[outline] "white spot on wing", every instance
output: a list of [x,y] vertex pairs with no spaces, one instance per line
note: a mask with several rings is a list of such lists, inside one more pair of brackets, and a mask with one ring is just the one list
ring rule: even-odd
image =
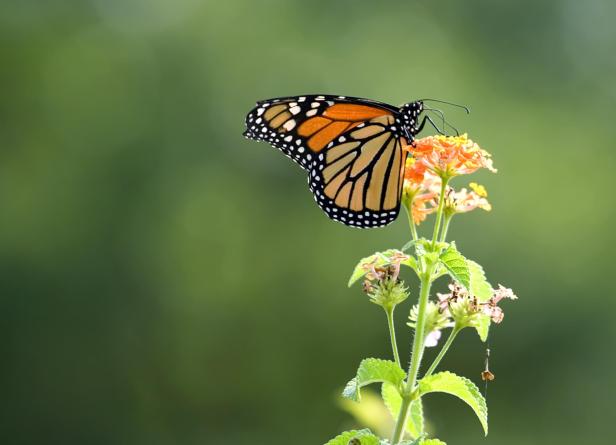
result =
[[288,120],[283,126],[284,129],[288,131],[292,130],[295,127],[296,123],[294,119],[290,119],[292,120]]

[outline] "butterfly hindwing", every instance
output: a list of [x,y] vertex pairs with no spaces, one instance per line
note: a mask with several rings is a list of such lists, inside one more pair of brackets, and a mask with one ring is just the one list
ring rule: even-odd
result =
[[381,116],[370,120],[346,132],[333,142],[312,162],[309,177],[309,185],[317,202],[330,218],[353,227],[377,227],[386,225],[393,221],[399,213],[404,169],[407,154],[402,147],[406,141],[400,137],[395,129],[393,116]]

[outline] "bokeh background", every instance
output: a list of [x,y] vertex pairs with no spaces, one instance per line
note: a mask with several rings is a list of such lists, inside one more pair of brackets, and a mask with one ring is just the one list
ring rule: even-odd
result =
[[[612,443],[614,411],[614,222],[613,174],[615,165],[614,116],[616,97],[616,3],[610,0],[426,1],[339,1],[74,0],[54,1],[12,0],[0,2],[0,436],[5,444],[321,444],[356,421],[338,405],[337,395],[363,356],[390,357],[384,315],[356,288],[346,289],[346,281],[357,259],[376,250],[403,245],[409,236],[403,218],[387,228],[369,231],[353,230],[328,220],[315,206],[300,169],[270,146],[242,139],[244,115],[257,99],[313,92],[363,96],[398,104],[425,96],[469,104],[472,115],[445,107],[448,118],[493,154],[499,174],[480,173],[474,178],[488,187],[494,210],[459,217],[450,230],[461,250],[484,265],[491,281],[515,288],[520,301],[506,306],[505,322],[491,333],[491,366],[497,377],[488,392],[491,434],[485,440],[474,414],[455,398],[436,395],[425,402],[433,433],[450,444]],[[445,361],[448,368],[479,381],[485,346],[468,330]],[[404,326],[409,302],[398,313],[400,346],[407,360],[412,331]],[[406,275],[414,292],[418,283]]]

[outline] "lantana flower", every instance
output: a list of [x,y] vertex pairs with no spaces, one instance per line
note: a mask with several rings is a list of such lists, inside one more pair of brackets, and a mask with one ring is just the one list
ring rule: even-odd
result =
[[470,190],[463,188],[457,191],[450,187],[447,188],[445,199],[445,211],[449,214],[466,213],[479,208],[489,212],[492,208],[491,205],[487,199],[487,192],[485,187],[473,182],[469,184]]
[[427,170],[444,179],[449,179],[455,176],[472,173],[481,168],[485,168],[493,172],[497,171],[494,167],[490,154],[468,138],[467,133],[459,136],[432,136],[416,139],[412,145],[407,148],[421,165],[425,166]]

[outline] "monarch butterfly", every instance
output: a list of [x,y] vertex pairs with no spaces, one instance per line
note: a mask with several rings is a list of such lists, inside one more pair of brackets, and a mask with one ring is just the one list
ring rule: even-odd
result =
[[373,100],[351,97],[323,95],[300,96],[276,98],[257,102],[246,118],[245,138],[268,142],[277,148],[307,171],[309,187],[318,205],[332,219],[351,227],[368,228],[385,226],[395,220],[400,210],[404,171],[407,155],[403,147],[412,143],[416,134],[420,132],[426,121],[433,123],[427,115],[419,123],[419,117],[424,109],[423,99],[397,107]]

